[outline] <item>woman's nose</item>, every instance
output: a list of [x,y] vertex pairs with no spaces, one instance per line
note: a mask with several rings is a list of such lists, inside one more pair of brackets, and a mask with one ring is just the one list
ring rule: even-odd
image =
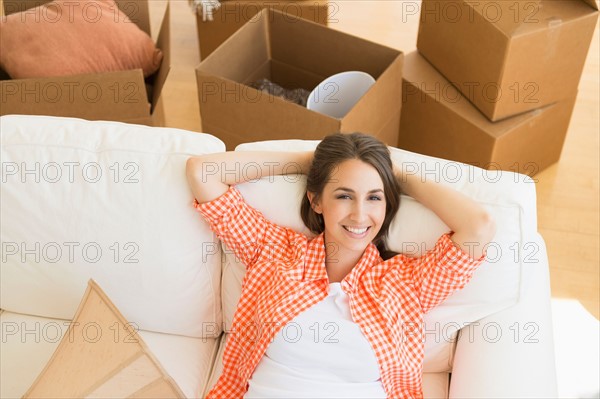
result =
[[365,212],[365,208],[363,203],[360,201],[355,201],[352,207],[352,211],[351,216],[352,220],[358,221],[362,221],[364,217]]

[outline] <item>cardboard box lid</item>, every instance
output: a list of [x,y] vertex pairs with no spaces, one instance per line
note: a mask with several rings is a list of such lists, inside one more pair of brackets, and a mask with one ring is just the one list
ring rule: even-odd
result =
[[[597,0],[539,0],[517,1],[477,0],[464,0],[464,6],[454,11],[464,13],[463,18],[472,22],[472,13],[476,13],[490,23],[507,36],[514,36],[559,26],[563,23],[596,14],[598,7]],[[453,18],[450,10],[442,13],[442,18]]]
[[494,138],[499,138],[509,131],[514,129],[518,126],[526,123],[534,116],[546,111],[551,105],[544,107],[496,122],[491,122],[447,80],[423,57],[416,51],[405,56],[403,79],[412,84],[420,93],[416,93],[413,89],[403,89],[403,98],[416,95],[427,96],[426,100],[419,101],[436,101],[451,109],[462,118],[477,126],[484,126],[487,133]]

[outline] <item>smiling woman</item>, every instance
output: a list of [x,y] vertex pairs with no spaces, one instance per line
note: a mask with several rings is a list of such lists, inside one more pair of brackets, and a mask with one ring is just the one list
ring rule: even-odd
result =
[[[421,334],[403,335],[404,325],[422,326],[423,315],[446,299],[451,293],[464,287],[485,258],[482,249],[494,237],[495,225],[483,208],[465,196],[449,188],[401,174],[393,166],[388,148],[374,137],[360,133],[338,134],[325,137],[313,153],[247,152],[219,153],[190,158],[187,163],[188,180],[196,199],[195,206],[218,236],[246,267],[246,276],[223,357],[223,372],[207,397],[213,398],[372,397],[422,398],[422,370],[424,350]],[[235,185],[247,181],[291,172],[307,174],[307,185],[300,212],[305,223],[316,236],[312,238],[275,224],[247,204]],[[416,259],[398,253],[391,257],[382,241],[398,209],[400,200],[400,183],[406,192],[435,212],[450,228],[429,251]],[[319,330],[334,329],[324,336],[336,338],[321,345]],[[256,325],[271,326],[256,337],[255,331],[248,331]]]

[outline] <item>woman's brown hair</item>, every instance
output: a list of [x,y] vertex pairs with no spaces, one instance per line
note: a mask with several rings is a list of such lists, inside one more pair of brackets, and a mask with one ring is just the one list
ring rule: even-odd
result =
[[[378,248],[382,257],[386,259],[394,255],[385,248],[384,240],[388,232],[390,224],[400,205],[400,186],[394,175],[392,163],[389,150],[385,144],[372,136],[358,132],[349,134],[336,133],[325,137],[316,148],[310,169],[308,173],[306,191],[314,194],[314,200],[318,200],[337,165],[347,160],[356,159],[364,162],[376,169],[383,183],[386,202],[386,208],[384,220],[380,229],[373,242]],[[306,194],[302,200],[300,212],[305,225],[315,234],[323,233],[325,227],[323,217],[312,209],[311,204]]]

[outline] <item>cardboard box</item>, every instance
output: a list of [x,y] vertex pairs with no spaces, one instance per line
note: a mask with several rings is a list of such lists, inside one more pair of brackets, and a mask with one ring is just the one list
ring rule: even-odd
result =
[[[174,380],[170,377],[142,339],[135,326],[129,323],[95,281],[89,280],[87,289],[72,321],[48,363],[22,398],[174,398],[186,398]],[[93,326],[92,331],[88,335],[87,326]]]
[[[246,24],[203,61],[196,69],[200,107],[202,131],[216,135],[231,149],[241,143],[253,141],[290,138],[305,139],[319,139],[328,134],[338,131],[344,132],[361,131],[375,136],[390,145],[397,145],[401,102],[401,75],[403,55],[400,51],[361,39],[300,18],[292,23],[283,13],[273,10],[263,9],[255,21]],[[350,70],[367,72],[377,80],[342,119],[338,119],[321,114],[285,100],[254,89],[247,84],[265,77],[287,89],[302,88],[310,91],[328,76]],[[323,101],[337,101],[334,91],[323,96]]]
[[[17,114],[43,115],[75,117],[91,120],[109,120],[157,126],[164,126],[164,117],[160,95],[170,69],[170,50],[169,5],[166,10],[156,44],[163,52],[163,59],[160,69],[150,77],[144,79],[142,69],[45,78],[11,79],[4,71],[0,72],[0,115]],[[117,0],[119,8],[144,31],[150,35],[150,27],[149,10],[147,0]],[[6,15],[26,10],[48,2],[47,0],[3,0]]]
[[491,122],[482,114],[447,80],[416,51],[405,57],[403,84],[403,99],[401,125],[399,139],[399,147],[410,151],[469,164],[491,170],[508,170],[532,176],[559,160],[575,101],[575,97],[529,112],[497,122]]
[[595,0],[545,0],[523,1],[486,0],[473,2],[468,0],[423,0],[422,5],[417,47],[424,57],[450,81],[491,120],[495,121],[559,101],[574,98],[598,17],[598,6]]
[[223,0],[219,9],[213,11],[213,21],[204,20],[201,13],[197,13],[197,25],[200,59],[206,58],[220,45],[247,22],[252,20],[263,8],[268,7],[279,10],[285,13],[292,22],[301,17],[327,26],[328,15],[336,9],[330,5],[327,0],[262,0],[258,1],[246,0]]

